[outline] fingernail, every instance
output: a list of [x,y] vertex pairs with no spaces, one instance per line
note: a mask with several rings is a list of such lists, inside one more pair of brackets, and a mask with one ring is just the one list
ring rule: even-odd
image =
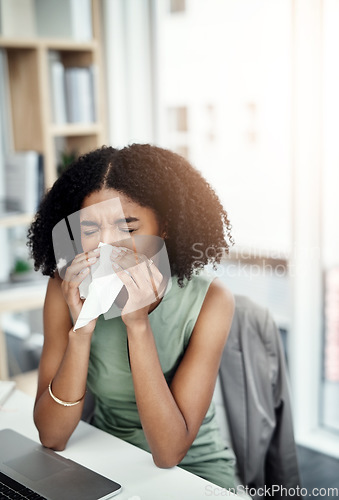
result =
[[113,247],[112,252],[112,253],[114,252],[116,254],[120,254],[122,250],[121,247]]
[[89,270],[89,268],[84,268],[81,272],[81,274],[86,274]]
[[89,258],[88,261],[90,263],[95,263],[97,261],[96,257],[91,257],[93,258]]
[[114,262],[113,261],[112,265],[115,269],[119,269],[119,266]]
[[100,248],[96,248],[92,251],[95,253],[99,253],[100,252]]

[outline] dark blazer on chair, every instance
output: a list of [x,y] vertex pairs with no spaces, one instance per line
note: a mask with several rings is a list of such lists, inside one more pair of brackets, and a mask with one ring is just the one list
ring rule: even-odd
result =
[[[239,475],[244,485],[256,488],[274,485],[281,485],[285,488],[296,488],[300,483],[299,474],[293,430],[291,409],[284,354],[278,328],[267,310],[257,305],[248,298],[241,296],[235,296],[236,308],[228,340],[223,353],[219,374],[223,396],[233,448],[237,459]],[[285,496],[278,493],[274,497]]]

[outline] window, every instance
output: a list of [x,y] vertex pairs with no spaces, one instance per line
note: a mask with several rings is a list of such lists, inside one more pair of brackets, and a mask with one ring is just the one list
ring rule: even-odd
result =
[[185,12],[186,8],[186,0],[170,0],[170,13],[172,13]]
[[182,107],[172,107],[168,108],[168,132],[186,132],[188,129],[187,111],[187,107],[180,106]]

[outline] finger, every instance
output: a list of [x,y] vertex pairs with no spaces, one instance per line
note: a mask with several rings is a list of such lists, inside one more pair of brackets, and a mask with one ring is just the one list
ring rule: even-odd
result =
[[111,258],[117,258],[121,253],[122,252],[128,250],[122,247],[114,246],[112,248],[111,254]]
[[100,249],[99,247],[92,250],[76,255],[74,259],[73,258],[73,263],[75,263],[83,261],[90,259],[88,258],[97,257],[97,259],[100,255]]
[[156,283],[159,284],[163,281],[163,275],[158,268],[151,259],[149,259],[151,262],[148,261],[148,263],[147,267],[149,272],[152,276]]
[[143,254],[138,252],[137,251],[135,247],[132,251],[132,249],[126,247],[118,246],[113,246],[112,251],[112,255],[116,257],[123,254],[128,255],[134,256],[136,263],[140,263],[140,260],[143,261],[148,258]]
[[116,262],[112,262],[112,267],[115,272],[127,288],[127,289],[134,288],[139,288],[136,282],[136,281],[129,270],[125,269],[122,267]]
[[69,281],[70,285],[76,288],[79,286],[89,273],[90,272],[89,267],[85,267],[87,268],[83,268],[78,274],[72,276],[72,277]]
[[[156,300],[159,300],[159,283],[156,282],[153,272],[151,268],[153,263],[153,261],[152,260],[150,264],[148,261],[147,270],[149,274],[151,284],[155,297]],[[157,269],[153,264],[154,270],[158,270]]]
[[162,280],[162,276],[159,272],[160,280],[154,280],[153,276],[148,267],[146,262],[143,262],[138,265],[130,269],[132,279],[136,282],[139,290],[142,294],[145,304],[150,304],[155,301],[153,300],[157,300],[163,295],[160,291],[160,284]]
[[95,261],[91,261],[90,259],[88,260],[82,261],[73,265],[70,266],[67,270],[64,279],[67,281],[74,281],[79,274],[83,272],[89,272],[89,267],[95,263]]
[[117,255],[112,253],[111,257],[112,261],[117,263],[119,265],[125,269],[129,269],[138,265],[141,264],[147,260],[145,256],[138,254],[138,258],[133,252],[126,253],[128,252],[121,252]]
[[138,256],[132,250],[125,247],[113,247],[112,249],[111,256],[114,260],[115,259],[126,257],[134,260],[130,261],[136,264],[139,262]]
[[123,251],[119,251],[121,252],[117,254],[113,253],[111,255],[111,261],[116,263],[117,265],[123,269],[128,269],[136,265],[135,262],[133,255],[132,255]]
[[81,258],[81,260],[74,259],[71,265],[67,268],[64,279],[67,281],[70,281],[76,276],[84,269],[89,267],[96,263],[100,255],[98,253],[88,252],[88,254],[89,258],[85,259],[85,254],[81,254],[84,258]]
[[157,293],[157,298],[163,297],[165,293],[168,284],[168,280],[167,280],[153,261],[152,259],[148,259],[147,267],[149,272],[154,292],[156,289]]

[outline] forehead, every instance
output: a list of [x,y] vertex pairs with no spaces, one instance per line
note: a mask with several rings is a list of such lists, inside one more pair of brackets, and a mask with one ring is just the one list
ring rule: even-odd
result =
[[124,218],[124,211],[118,197],[113,199],[104,201],[85,206],[80,210],[80,220],[90,219],[91,220],[95,220],[99,218],[107,217],[112,218]]
[[144,223],[153,223],[158,224],[159,222],[157,214],[153,209],[141,205],[124,194],[112,189],[104,189],[100,191],[92,193],[84,199],[80,213],[80,221],[91,220],[97,222],[106,220],[111,223],[115,222],[118,220],[130,218],[136,218]]
[[103,190],[92,193],[84,199],[80,212],[80,218],[82,219],[90,217],[94,218],[96,217],[105,215],[118,217],[120,218],[132,210],[137,210],[140,206],[125,195],[114,190]]
[[94,192],[85,197],[82,204],[81,209],[86,208],[90,206],[105,202],[112,202],[112,206],[118,200],[121,206],[126,205],[137,205],[136,203],[124,194],[113,189],[102,189],[102,190]]

